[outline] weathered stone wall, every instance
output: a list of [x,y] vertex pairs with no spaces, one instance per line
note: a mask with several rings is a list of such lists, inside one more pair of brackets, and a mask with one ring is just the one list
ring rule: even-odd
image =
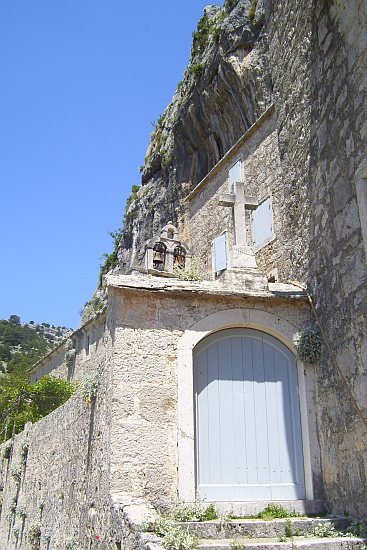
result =
[[[113,337],[114,343],[113,390],[111,444],[111,492],[123,495],[133,494],[137,498],[145,499],[158,508],[168,508],[178,497],[178,451],[177,399],[178,379],[177,346],[182,334],[201,319],[214,313],[234,308],[250,309],[255,307],[274,314],[301,328],[309,318],[309,308],[304,301],[295,303],[230,296],[208,296],[189,293],[154,292],[147,290],[115,288],[113,292],[114,316],[116,328]],[[319,467],[315,473],[315,497],[319,498],[322,491]],[[319,456],[316,442],[312,451],[314,456]]]
[[101,316],[96,320],[90,321],[74,332],[72,338],[75,345],[76,354],[74,360],[69,363],[65,360],[65,343],[61,344],[52,352],[39,361],[36,366],[32,369],[31,376],[31,383],[35,383],[41,378],[46,375],[62,378],[73,382],[77,381],[81,381],[93,366],[93,362],[98,354],[99,347],[103,345],[103,340],[105,333],[105,317]]
[[[297,238],[291,254],[281,269],[289,276],[308,281],[313,293],[317,311],[334,353],[362,413],[367,418],[367,386],[366,375],[367,353],[367,307],[366,292],[367,274],[356,194],[359,169],[366,155],[367,115],[366,45],[367,7],[363,0],[355,0],[347,3],[336,0],[324,2],[301,1],[266,2],[271,69],[274,87],[282,168],[284,176],[284,224]],[[336,511],[366,516],[367,511],[366,495],[367,487],[366,425],[361,421],[329,354],[325,353],[319,372],[319,399],[320,436],[327,502]]]
[[285,0],[281,2],[266,0],[265,5],[267,23],[266,30],[269,46],[269,69],[271,74],[276,112],[280,158],[283,176],[282,196],[280,202],[279,222],[288,238],[287,254],[283,255],[279,268],[280,280],[295,279],[306,280],[308,264],[309,227],[309,209],[308,176],[310,121],[309,113],[311,90],[311,55],[310,46],[312,38],[312,18],[313,0]]
[[[27,548],[31,531],[35,527],[40,528],[41,550],[50,548],[63,549],[67,541],[74,541],[81,548],[110,548],[113,541],[136,539],[124,517],[147,503],[161,509],[168,508],[178,495],[178,351],[178,344],[183,333],[208,315],[231,309],[256,309],[276,315],[281,325],[284,319],[300,330],[309,319],[309,307],[304,299],[289,300],[282,298],[239,296],[234,292],[228,295],[214,294],[190,292],[190,283],[182,283],[187,292],[158,291],[148,290],[151,278],[139,278],[138,288],[110,288],[106,331],[101,339],[96,337],[99,346],[91,345],[88,359],[88,372],[99,371],[98,394],[88,405],[82,397],[83,388],[64,405],[16,437],[12,458],[2,460],[3,506],[0,522],[0,535],[10,550]],[[322,496],[319,454],[314,425],[309,425],[313,440],[312,447],[315,498]],[[11,472],[21,463],[22,446],[28,440],[28,453],[21,471],[20,483],[16,484]],[[314,405],[312,399],[307,405],[311,416]],[[78,357],[86,348],[78,345]],[[24,519],[19,515],[23,506],[26,512]],[[99,331],[103,323],[95,326],[95,335]],[[132,549],[135,543],[130,541],[125,543]],[[10,508],[16,496],[15,509]],[[159,278],[155,283],[163,286]]]
[[35,369],[31,371],[30,377],[31,383],[34,383],[44,376],[52,374],[53,376],[68,379],[68,369],[66,364],[64,360],[65,354],[65,344],[60,344],[57,348],[40,361],[38,363]]
[[[211,242],[225,230],[227,231],[228,252],[230,257],[233,243],[233,222],[231,208],[218,205],[220,195],[229,192],[228,172],[232,165],[240,159],[242,166],[242,177],[245,184],[245,194],[257,197],[259,202],[271,195],[272,201],[275,238],[270,245],[263,245],[255,252],[260,269],[267,273],[281,263],[283,255],[287,253],[289,236],[283,230],[279,216],[281,210],[282,194],[281,179],[275,118],[271,107],[256,125],[248,131],[210,174],[205,178],[187,200],[188,206],[188,216],[184,218],[185,222],[181,225],[180,229],[185,235],[189,232],[192,252],[198,259],[204,278],[209,279],[213,278]],[[249,209],[244,216],[247,220],[246,228],[249,243],[252,239],[251,222],[251,215]],[[184,224],[189,222],[190,227],[188,231]]]
[[[313,62],[313,91],[311,109],[311,136],[310,195],[311,199],[310,236],[310,267],[309,276],[321,320],[340,366],[366,419],[367,409],[367,272],[356,193],[358,167],[367,153],[367,56],[367,4],[362,0],[347,3],[336,1],[316,6],[314,17]],[[323,420],[322,439],[327,492],[331,501],[337,503],[339,512],[345,509],[351,514],[367,515],[367,426],[361,422],[341,380],[329,358],[320,376],[319,396],[320,400],[320,416]]]
[[[88,371],[99,371],[97,397],[88,405],[82,395],[82,386],[64,405],[33,425],[27,425],[26,430],[15,437],[11,458],[4,458],[5,443],[0,448],[2,510],[0,518],[0,547],[9,550],[30,548],[30,535],[33,529],[40,529],[40,549],[64,550],[67,542],[74,542],[77,548],[109,548],[111,509],[109,486],[110,454],[111,392],[111,343],[106,335],[90,358],[88,364]],[[21,475],[18,483],[14,477],[18,470]],[[23,449],[25,445],[29,448],[25,457]],[[23,509],[26,515],[20,516]]]

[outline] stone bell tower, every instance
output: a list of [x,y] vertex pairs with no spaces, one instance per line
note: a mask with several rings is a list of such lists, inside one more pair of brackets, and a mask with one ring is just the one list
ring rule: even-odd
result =
[[188,246],[179,240],[178,235],[178,231],[171,221],[161,229],[160,235],[151,239],[146,243],[144,259],[144,264],[145,270],[149,273],[157,276],[170,277],[174,275],[174,268],[184,268],[188,266],[191,257]]

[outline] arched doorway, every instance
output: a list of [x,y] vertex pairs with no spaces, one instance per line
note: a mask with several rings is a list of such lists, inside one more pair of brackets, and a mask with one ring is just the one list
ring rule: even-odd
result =
[[295,358],[291,351],[277,339],[258,330],[239,328],[231,328],[211,334],[198,343],[194,350],[195,443],[196,449],[196,487],[200,496],[210,501],[289,500],[305,498],[304,462],[303,458],[301,422],[297,372]]

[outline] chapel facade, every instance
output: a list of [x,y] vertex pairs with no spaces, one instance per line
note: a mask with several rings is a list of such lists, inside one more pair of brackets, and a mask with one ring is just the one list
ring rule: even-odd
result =
[[[272,57],[271,77],[274,84],[274,102],[187,196],[175,221],[169,220],[146,244],[144,259],[131,274],[110,273],[106,276],[107,310],[78,329],[73,336],[75,360],[66,362],[64,343],[33,367],[32,381],[48,374],[79,382],[94,381],[95,395],[88,405],[80,392],[52,414],[26,429],[15,439],[13,456],[17,458],[26,439],[29,443],[27,470],[21,488],[30,518],[51,532],[56,545],[64,532],[97,549],[96,536],[115,542],[117,548],[136,548],[136,527],[157,510],[169,510],[175,500],[214,502],[221,514],[252,515],[271,502],[302,513],[317,513],[325,508],[334,513],[363,517],[367,514],[366,385],[367,180],[366,113],[356,91],[366,99],[363,41],[353,42],[350,29],[364,13],[360,3],[347,14],[338,3],[326,7],[305,2],[302,19],[290,0],[274,5],[264,2],[272,18],[268,33]],[[306,332],[320,334],[320,351],[314,364],[301,359],[296,349],[300,338]],[[315,40],[309,51],[301,39],[312,23]],[[312,58],[310,73],[300,82],[305,52]],[[292,56],[285,55],[281,44],[291,36]],[[4,509],[11,503],[13,486],[8,475],[10,489],[5,496]],[[7,540],[9,528],[2,516],[0,532]],[[343,99],[346,87],[352,100]]]

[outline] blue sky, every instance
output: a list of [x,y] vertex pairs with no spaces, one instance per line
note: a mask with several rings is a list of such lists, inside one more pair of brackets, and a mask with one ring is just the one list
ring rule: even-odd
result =
[[79,312],[96,287],[101,255],[112,250],[112,241],[108,233],[121,225],[125,202],[133,184],[140,184],[139,165],[143,164],[152,126],[169,102],[188,62],[193,31],[208,1],[141,0],[137,2],[124,0],[2,0],[0,7],[0,218],[1,267],[0,272],[0,319],[17,313],[25,323],[31,320],[76,328],[79,323]]

